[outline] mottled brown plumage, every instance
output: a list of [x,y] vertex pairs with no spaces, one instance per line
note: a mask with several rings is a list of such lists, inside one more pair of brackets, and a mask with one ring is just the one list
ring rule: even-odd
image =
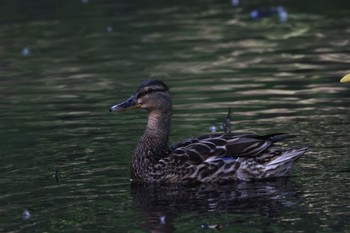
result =
[[109,111],[121,111],[129,109],[140,108],[147,110],[148,114],[148,121],[145,132],[141,137],[132,157],[131,168],[131,176],[133,180],[145,182],[177,182],[181,183],[200,182],[222,182],[236,180],[242,180],[246,181],[287,175],[295,161],[303,155],[307,149],[306,147],[287,149],[280,148],[275,143],[292,137],[285,134],[277,134],[262,136],[251,134],[213,134],[190,138],[168,146],[168,142],[172,112],[171,98],[168,87],[160,80],[145,80],[131,97],[123,102],[111,107]]

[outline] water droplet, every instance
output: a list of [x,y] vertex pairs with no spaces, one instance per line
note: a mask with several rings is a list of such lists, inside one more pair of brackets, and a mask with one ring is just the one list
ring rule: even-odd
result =
[[30,49],[26,47],[22,49],[22,55],[24,56],[28,56],[30,53]]
[[238,6],[239,4],[239,0],[231,0],[232,7],[233,6]]
[[113,27],[111,26],[107,26],[106,29],[107,32],[109,33],[113,32]]
[[22,218],[24,220],[28,220],[31,216],[30,212],[26,209],[23,211]]
[[160,224],[166,224],[165,219],[166,218],[163,214],[161,217],[160,215]]
[[284,10],[280,10],[282,11],[278,11],[279,18],[280,22],[286,22],[288,19],[288,12]]
[[257,19],[259,16],[259,11],[258,10],[254,10],[250,12],[250,17],[254,19]]
[[217,131],[217,127],[214,125],[213,125],[209,127],[210,132],[215,133]]

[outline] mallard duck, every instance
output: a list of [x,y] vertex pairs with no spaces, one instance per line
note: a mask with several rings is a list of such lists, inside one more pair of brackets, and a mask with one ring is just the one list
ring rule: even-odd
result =
[[350,74],[348,74],[344,76],[340,81],[342,83],[350,82]]
[[131,180],[150,183],[154,182],[161,183],[189,183],[200,182],[205,183],[235,181],[247,181],[277,177],[286,176],[295,162],[307,151],[307,147],[299,147],[285,150],[274,143],[293,137],[286,134],[276,134],[261,136],[249,133],[245,134],[210,134],[186,139],[169,146],[168,142],[172,115],[172,103],[169,89],[164,82],[157,80],[146,80],[140,84],[136,91],[131,97],[120,103],[111,107],[109,111],[122,111],[130,109],[145,109],[148,113],[148,120],[146,128],[138,143],[132,157],[131,166]]

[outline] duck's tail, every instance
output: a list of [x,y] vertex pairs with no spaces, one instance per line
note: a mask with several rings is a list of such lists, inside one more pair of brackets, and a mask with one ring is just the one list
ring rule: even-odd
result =
[[259,157],[255,158],[255,160],[249,159],[242,161],[240,168],[237,173],[237,178],[241,180],[247,180],[245,181],[260,179],[264,179],[276,177],[280,177],[287,176],[289,172],[292,168],[295,163],[308,149],[307,147],[298,147],[285,150],[282,150],[278,147],[271,147],[262,153]]

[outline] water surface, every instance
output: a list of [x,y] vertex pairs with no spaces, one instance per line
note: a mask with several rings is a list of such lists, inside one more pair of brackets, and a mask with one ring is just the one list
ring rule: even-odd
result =
[[[241,1],[238,6],[232,6],[231,1],[140,1],[121,2],[101,1],[3,1],[0,13],[0,131],[0,232],[203,232],[202,224],[221,225],[224,232],[349,232],[349,220],[349,179],[350,163],[348,146],[350,114],[350,85],[341,85],[338,80],[350,70],[349,40],[350,36],[349,3],[345,1],[308,1]],[[208,132],[211,125],[220,126],[230,106],[233,111],[233,127],[236,132],[252,132],[262,134],[286,132],[299,136],[287,146],[308,145],[311,151],[298,162],[290,178],[259,182],[234,184],[224,186],[206,185],[195,187],[145,185],[129,184],[129,160],[146,123],[146,113],[137,111],[114,115],[107,111],[110,106],[130,96],[141,80],[155,78],[165,81],[172,90],[174,109],[171,137],[172,142]],[[250,11],[268,9],[282,5],[288,13],[288,20],[282,23],[277,15],[256,19],[250,17]]]

